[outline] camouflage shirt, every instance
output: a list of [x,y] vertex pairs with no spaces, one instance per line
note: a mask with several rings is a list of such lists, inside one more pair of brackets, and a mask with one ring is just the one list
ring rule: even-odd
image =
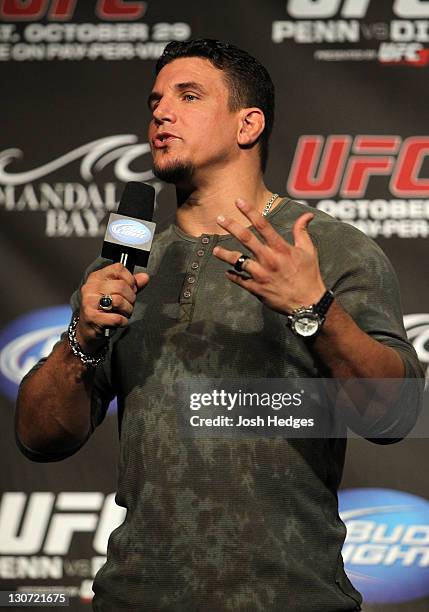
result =
[[[344,439],[301,439],[238,437],[234,439],[184,437],[178,425],[176,382],[186,378],[305,378],[322,376],[308,344],[291,333],[284,316],[264,306],[257,298],[225,278],[226,265],[211,254],[217,243],[228,249],[244,251],[236,239],[228,235],[204,235],[192,238],[173,225],[155,237],[148,268],[151,281],[140,293],[128,328],[115,334],[107,362],[98,369],[92,404],[92,421],[95,428],[103,419],[110,399],[117,394],[121,434],[117,502],[127,509],[125,522],[110,535],[107,562],[94,579],[94,610],[104,612],[126,610],[154,612],[330,612],[360,609],[361,597],[345,575],[341,555],[346,528],[338,516],[337,491],[342,473],[346,443]],[[356,229],[313,209],[315,217],[308,230],[318,250],[323,280],[363,331],[400,352],[409,377],[420,375],[417,360],[403,329],[397,282],[389,262],[377,245]],[[292,243],[291,230],[294,220],[309,208],[285,199],[267,216],[276,230]],[[78,292],[71,301],[75,310],[78,306]]]

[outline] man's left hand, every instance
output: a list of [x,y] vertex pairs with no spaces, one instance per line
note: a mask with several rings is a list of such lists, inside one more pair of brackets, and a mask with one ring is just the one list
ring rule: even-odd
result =
[[[308,232],[308,225],[315,216],[311,213],[306,213],[300,216],[293,225],[292,231],[294,244],[289,244],[258,211],[242,200],[236,200],[236,206],[249,220],[263,240],[258,239],[248,228],[231,219],[220,216],[217,220],[218,224],[236,238],[253,255],[252,259],[247,259],[243,267],[248,279],[233,271],[225,273],[229,279],[255,295],[268,307],[282,313],[289,313],[297,308],[317,303],[326,291],[320,272],[317,250]],[[238,251],[231,251],[218,246],[212,251],[215,256],[233,266],[242,253]]]

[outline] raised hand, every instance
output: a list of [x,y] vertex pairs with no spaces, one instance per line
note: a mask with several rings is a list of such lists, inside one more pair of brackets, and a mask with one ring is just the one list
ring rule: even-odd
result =
[[[294,245],[290,245],[257,210],[242,200],[236,200],[236,206],[249,220],[262,239],[257,238],[250,230],[231,219],[220,216],[217,220],[218,224],[239,240],[243,247],[252,253],[253,257],[244,261],[243,268],[248,278],[232,271],[225,272],[229,279],[255,295],[266,305],[274,310],[286,314],[302,306],[308,306],[319,301],[325,292],[326,288],[321,277],[317,251],[306,229],[314,216],[312,213],[305,213],[298,218],[293,227],[293,235]],[[216,246],[212,254],[233,266],[242,253],[238,251],[232,251]]]

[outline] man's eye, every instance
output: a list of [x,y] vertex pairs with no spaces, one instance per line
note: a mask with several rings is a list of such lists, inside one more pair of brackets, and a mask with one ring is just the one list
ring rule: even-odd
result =
[[198,99],[197,96],[196,96],[192,94],[185,94],[184,97],[184,99],[188,101],[192,101]]

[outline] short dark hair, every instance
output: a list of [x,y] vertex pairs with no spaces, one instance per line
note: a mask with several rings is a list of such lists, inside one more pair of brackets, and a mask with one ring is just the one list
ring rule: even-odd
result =
[[156,64],[156,76],[164,66],[176,59],[187,57],[199,57],[207,59],[217,68],[224,72],[229,92],[229,106],[231,111],[253,106],[261,109],[265,117],[265,127],[258,140],[261,165],[262,171],[265,171],[268,155],[268,143],[274,120],[274,86],[267,70],[261,63],[245,51],[231,44],[211,39],[197,39],[183,42],[169,42]]

